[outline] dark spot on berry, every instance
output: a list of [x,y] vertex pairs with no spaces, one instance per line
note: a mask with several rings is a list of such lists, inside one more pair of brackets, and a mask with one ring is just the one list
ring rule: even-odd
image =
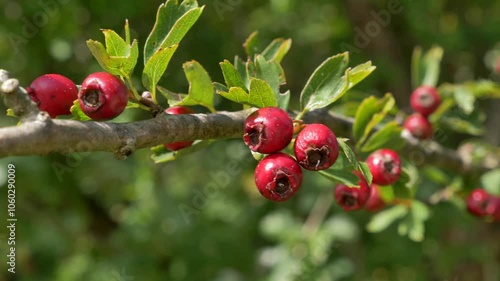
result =
[[342,195],[342,199],[343,205],[345,205],[351,207],[355,206],[357,204],[357,200],[356,199],[353,195],[349,194],[344,194]]
[[387,158],[383,160],[383,166],[385,170],[386,171],[390,173],[395,173],[394,168],[395,170],[396,166],[393,160],[391,159],[387,159]]
[[327,146],[322,146],[324,147],[318,148],[311,147],[306,149],[306,157],[304,165],[311,169],[317,169],[322,166],[327,162],[329,154],[329,150]]
[[424,94],[420,95],[418,99],[419,99],[419,103],[424,107],[431,107],[435,102],[434,98],[430,93],[426,92]]
[[264,126],[261,124],[257,124],[248,131],[248,134],[247,132],[250,141],[250,145],[255,147],[260,145],[263,139],[265,139],[265,137]]
[[274,191],[278,194],[282,196],[286,194],[290,189],[291,184],[290,183],[290,179],[289,181],[288,175],[282,172],[278,172],[278,174],[276,178],[275,188]]

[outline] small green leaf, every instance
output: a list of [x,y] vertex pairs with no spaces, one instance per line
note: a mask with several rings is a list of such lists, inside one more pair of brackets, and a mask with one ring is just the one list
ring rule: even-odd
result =
[[279,94],[279,87],[281,83],[281,79],[280,76],[285,74],[281,73],[282,69],[278,63],[274,61],[268,61],[261,55],[255,55],[255,77],[262,80],[266,81],[270,86],[277,100]]
[[254,78],[251,78],[250,83],[250,89],[249,96],[248,105],[256,106],[260,108],[265,107],[277,107],[277,102],[272,89],[266,81]]
[[245,41],[243,45],[246,53],[249,58],[253,58],[259,51],[260,40],[259,39],[258,32],[256,31],[250,34],[250,35]]
[[408,225],[408,237],[412,240],[418,242],[423,241],[424,237],[425,227],[424,223],[429,217],[429,209],[426,205],[421,202],[415,200],[412,202],[412,206],[410,214],[410,220]]
[[324,107],[329,105],[342,96],[348,88],[348,82],[342,78],[347,69],[349,58],[347,53],[343,53],[329,58],[322,63],[313,73],[310,77],[301,93],[300,100],[302,112],[306,112],[315,109]]
[[163,75],[168,65],[171,58],[176,50],[178,46],[177,44],[170,47],[163,49],[159,49],[148,61],[143,71],[142,78],[142,82],[145,87],[151,92],[153,100],[156,101],[156,87],[159,81]]
[[435,87],[439,78],[440,66],[441,61],[443,56],[443,49],[440,47],[434,46],[422,56],[422,49],[419,47],[415,48],[413,55],[412,62],[412,80],[413,88],[417,88],[418,86],[425,85],[431,86]]
[[370,232],[380,232],[389,227],[392,223],[401,218],[402,218],[408,214],[408,210],[405,206],[399,205],[390,208],[382,211],[376,214],[372,217],[370,221],[367,225],[367,230]]
[[80,107],[78,99],[73,102],[73,106],[70,109],[71,114],[74,116],[73,120],[86,121],[93,120],[85,114]]
[[134,108],[139,109],[145,109],[141,106],[142,105],[136,102],[133,102],[129,100],[127,103],[126,108],[126,109],[130,109]]
[[214,90],[211,79],[206,71],[199,63],[194,61],[184,63],[183,68],[187,79],[190,85],[188,94],[181,102],[173,105],[183,105],[188,106],[201,105],[207,108],[212,112],[216,112],[216,111],[213,105],[214,95]]
[[378,106],[379,104],[380,111],[376,113],[374,111],[374,113],[371,119],[366,126],[364,130],[363,135],[359,141],[358,142],[358,147],[360,147],[366,140],[370,135],[372,131],[385,117],[390,110],[392,110],[395,104],[395,100],[392,95],[388,93],[383,98],[378,101]]
[[335,183],[345,184],[343,185],[354,187],[358,186],[359,179],[356,175],[352,173],[352,169],[350,170],[332,169],[328,169],[326,170],[321,170],[320,169],[319,174]]
[[8,116],[13,117],[17,117],[14,112],[11,108],[8,108],[6,114]]
[[280,93],[277,98],[277,106],[282,109],[286,111],[287,110],[289,106],[290,96],[290,91],[288,91],[284,93]]
[[108,54],[103,44],[98,41],[91,40],[87,40],[87,45],[90,51],[101,67],[108,72],[114,75],[120,75],[120,66],[124,64],[125,60],[124,58],[112,60]]
[[459,108],[461,108],[466,114],[470,114],[473,112],[474,108],[475,99],[474,95],[465,88],[463,87],[458,86],[457,88],[456,86],[454,93],[454,97],[455,101]]
[[482,187],[491,194],[498,196],[500,196],[500,169],[496,169],[488,172],[482,175],[481,179]]
[[242,59],[237,56],[236,55],[234,65],[240,76],[245,86],[245,89],[249,89],[250,85],[250,78],[247,72],[247,68],[246,64]]
[[365,129],[367,125],[370,121],[374,113],[378,111],[380,107],[377,98],[373,96],[370,96],[362,101],[357,110],[353,126],[353,136],[355,140],[359,141],[362,137]]
[[108,29],[103,29],[102,31],[105,37],[105,40],[106,50],[109,56],[122,57],[126,56],[129,52],[128,47],[124,39],[121,38],[115,31]]
[[199,8],[196,0],[185,0],[179,5],[177,0],[167,0],[164,4],[160,5],[153,28],[146,41],[144,49],[144,62],[146,66],[150,62],[148,61],[160,51],[158,50],[163,50],[179,43],[185,35],[198,19],[202,12],[204,7]]
[[157,86],[158,91],[167,99],[169,106],[173,106],[176,104],[180,103],[187,95],[188,94],[179,93],[175,93],[167,89],[160,86]]
[[242,88],[242,89],[246,90],[246,86],[242,78],[236,69],[229,61],[225,60],[222,62],[220,64],[224,78],[227,88],[238,87]]
[[246,105],[260,108],[265,107],[277,107],[277,102],[274,96],[274,94],[271,88],[267,82],[256,78],[251,78],[250,91],[248,94],[242,88],[238,87],[233,87],[229,89],[229,92],[217,92],[222,96],[232,101]]
[[386,147],[390,148],[393,150],[397,150],[405,146],[405,140],[401,136],[402,128],[396,121],[391,121],[383,126],[380,130],[376,131],[361,147],[361,152],[370,152]]
[[269,61],[274,61],[278,63],[280,63],[291,47],[291,43],[292,43],[291,39],[289,39],[277,38],[270,43],[262,53],[263,56]]
[[372,182],[373,177],[370,170],[368,164],[364,162],[358,162],[358,169],[362,174],[369,186],[373,183]]
[[348,88],[350,89],[363,80],[373,72],[376,68],[375,66],[372,66],[372,63],[373,62],[369,61],[367,62],[359,65],[349,70],[349,84]]
[[187,147],[173,152],[168,150],[162,145],[152,148],[153,153],[151,157],[156,164],[161,163],[172,161],[181,158],[199,151],[207,147],[216,140],[204,140],[202,141],[195,141],[192,146]]
[[363,176],[368,183],[369,184],[371,184],[372,180],[372,176],[366,163],[360,162],[357,160],[356,155],[354,152],[346,142],[346,139],[338,138],[337,139],[339,146],[344,154],[347,158],[348,160],[355,169],[361,172]]

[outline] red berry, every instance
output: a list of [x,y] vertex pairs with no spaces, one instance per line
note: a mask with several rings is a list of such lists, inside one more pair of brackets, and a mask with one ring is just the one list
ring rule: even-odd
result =
[[372,184],[370,190],[370,195],[365,205],[365,209],[371,212],[373,212],[377,211],[381,209],[385,206],[385,202],[381,199],[380,192],[380,188],[377,184]]
[[408,116],[403,126],[405,130],[409,132],[413,137],[418,139],[423,140],[427,139],[431,137],[433,132],[432,126],[431,124],[425,117],[418,113],[411,114],[413,115]]
[[77,98],[78,90],[75,84],[67,77],[57,74],[46,74],[35,79],[26,90],[31,99],[37,104],[40,110],[45,111],[49,114],[52,119],[60,115],[66,115],[71,113],[70,109],[74,102]]
[[441,102],[440,97],[436,88],[429,86],[423,86],[419,87],[412,92],[410,99],[410,103],[412,108],[417,112],[421,114],[426,117],[433,113],[437,109]]
[[484,189],[477,188],[472,191],[469,195],[467,199],[467,209],[471,214],[479,217],[483,217],[487,215],[488,214],[486,210],[490,199],[491,195],[487,193]]
[[395,183],[399,179],[401,172],[401,163],[400,159],[398,155],[395,151],[388,149],[380,149],[370,154],[366,160],[366,162],[369,167],[370,171],[373,176],[372,182],[379,185],[389,185]]
[[[173,115],[180,114],[192,114],[196,112],[190,108],[182,106],[175,106],[173,107],[168,108],[164,111],[168,114],[175,114]],[[164,147],[172,151],[176,151],[186,147],[188,147],[192,145],[194,141],[180,141],[182,142],[177,142],[168,144],[164,144]]]
[[302,170],[296,161],[290,156],[279,151],[278,153],[274,153],[267,156],[261,161],[260,161],[255,170],[255,182],[259,191],[263,196],[272,201],[285,201],[292,197],[300,188],[302,181]]
[[499,75],[500,73],[500,56],[497,60],[496,66],[496,70]]
[[306,126],[298,135],[295,141],[294,148],[295,155],[300,165],[305,169],[314,171],[327,169],[334,164],[339,154],[339,146],[335,135],[328,127],[322,124],[311,124]]
[[97,72],[88,76],[82,83],[80,91],[78,94],[79,103],[82,110],[86,115],[94,120],[105,120],[115,118],[123,112],[127,104],[128,98],[128,90],[125,84],[118,77],[106,72]]
[[286,147],[291,141],[293,134],[293,123],[291,119],[285,111],[279,108],[273,107],[266,107],[258,110],[247,117],[244,123],[244,134],[243,138],[246,145],[253,151],[265,154],[267,154],[279,151]]
[[490,199],[486,207],[486,211],[487,215],[491,216],[494,222],[495,221],[500,221],[500,197],[492,196],[491,194]]
[[351,211],[358,210],[364,207],[370,195],[370,188],[362,174],[357,171],[353,172],[358,176],[360,180],[358,183],[359,187],[350,187],[343,184],[337,184],[334,193],[336,202],[346,211]]

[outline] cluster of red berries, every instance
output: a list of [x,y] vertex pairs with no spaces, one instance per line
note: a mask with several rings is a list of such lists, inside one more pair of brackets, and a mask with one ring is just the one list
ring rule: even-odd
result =
[[[106,72],[98,72],[90,75],[84,79],[79,90],[75,83],[68,78],[58,74],[46,74],[35,79],[27,89],[27,92],[31,99],[36,103],[40,110],[47,112],[52,119],[58,116],[71,114],[70,110],[73,105],[74,101],[78,99],[82,111],[91,119],[101,121],[115,118],[123,112],[128,102],[129,92],[125,84],[118,77]],[[175,106],[164,110],[168,114],[188,114],[195,113],[192,109],[182,106]],[[175,151],[192,145],[193,141],[182,141],[169,144],[164,144],[164,147],[170,150]]]
[[359,178],[358,187],[350,187],[343,184],[338,184],[335,188],[335,201],[346,211],[352,211],[364,208],[369,211],[375,211],[379,210],[385,206],[384,202],[381,198],[379,186],[395,184],[401,175],[401,162],[399,156],[395,151],[388,149],[381,149],[372,153],[367,157],[366,162],[373,177],[371,186],[369,186],[366,180],[360,172],[356,171],[354,172]]
[[327,169],[333,165],[338,158],[339,146],[335,135],[327,126],[320,124],[309,124],[304,126],[295,139],[294,148],[295,158],[280,151],[289,145],[292,140],[294,132],[293,121],[284,110],[274,107],[266,107],[258,110],[248,116],[244,123],[244,142],[252,151],[268,155],[260,161],[255,170],[255,183],[260,193],[266,198],[273,201],[286,201],[297,193],[302,183],[303,176],[301,167],[307,170],[315,171]]
[[469,195],[466,201],[467,205],[467,209],[471,214],[475,216],[489,219],[493,221],[500,221],[500,197],[490,194],[483,189],[477,188],[472,191]]
[[412,92],[410,99],[411,108],[416,112],[407,117],[403,127],[408,132],[415,138],[421,140],[429,139],[432,136],[433,130],[432,126],[427,117],[432,114],[438,107],[441,101],[439,94],[436,88],[424,85],[419,87]]
[[90,75],[84,79],[79,90],[73,81],[66,77],[58,74],[46,74],[35,79],[27,89],[27,92],[30,97],[38,106],[40,110],[45,111],[49,114],[51,118],[55,118],[60,115],[66,115],[71,114],[70,110],[74,101],[78,99],[82,111],[89,117],[94,120],[106,120],[114,118],[121,114],[124,110],[127,104],[128,98],[128,90],[125,84],[118,77],[106,72],[97,72]]

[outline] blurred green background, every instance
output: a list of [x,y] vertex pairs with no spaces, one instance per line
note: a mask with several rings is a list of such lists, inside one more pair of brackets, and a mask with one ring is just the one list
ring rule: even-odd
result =
[[[6,273],[6,232],[3,226],[0,238],[0,280],[46,281],[86,280],[134,281],[177,280],[250,281],[307,280],[500,281],[500,230],[498,226],[478,221],[449,203],[442,203],[432,207],[432,217],[426,225],[426,239],[420,244],[399,236],[395,225],[378,234],[366,233],[365,226],[372,215],[365,212],[345,213],[333,203],[333,184],[312,173],[307,173],[300,194],[288,202],[279,204],[267,202],[257,192],[253,182],[253,172],[256,162],[240,140],[219,141],[206,150],[171,163],[156,165],[152,163],[148,149],[139,151],[126,160],[120,161],[107,153],[60,155],[0,159],[0,221],[6,222],[6,176],[8,163],[15,163],[17,184],[17,277]],[[430,0],[416,1],[310,0],[228,0],[200,1],[206,10],[181,44],[161,83],[171,90],[186,92],[187,86],[181,67],[183,62],[194,59],[205,67],[214,81],[223,81],[218,62],[244,54],[242,43],[251,32],[258,30],[265,44],[277,37],[293,38],[292,48],[283,63],[287,76],[286,89],[290,89],[295,102],[310,73],[328,56],[345,51],[345,46],[350,45],[352,65],[372,59],[378,70],[355,88],[367,94],[394,93],[399,107],[407,111],[411,92],[410,71],[411,55],[414,47],[440,45],[445,50],[440,81],[459,82],[481,78],[499,80],[493,73],[494,57],[500,41],[500,0]],[[101,69],[85,46],[86,39],[103,40],[100,28],[111,28],[122,34],[124,19],[129,19],[133,36],[143,45],[155,20],[156,11],[161,1],[40,0],[32,1],[0,0],[0,67],[8,70],[26,86],[36,77],[45,73],[60,73],[79,83],[90,73]],[[397,5],[402,11],[392,15],[386,26],[373,30],[364,47],[357,44],[357,29],[363,30],[376,20],[374,14],[388,9],[388,5]],[[481,104],[488,113],[486,141],[498,145],[500,141],[498,101]],[[148,117],[132,110],[119,118],[119,122]],[[439,187],[423,180],[419,186],[423,196]],[[219,100],[217,108],[236,111],[239,106]],[[0,119],[0,126],[15,125],[17,120],[5,116]]]

